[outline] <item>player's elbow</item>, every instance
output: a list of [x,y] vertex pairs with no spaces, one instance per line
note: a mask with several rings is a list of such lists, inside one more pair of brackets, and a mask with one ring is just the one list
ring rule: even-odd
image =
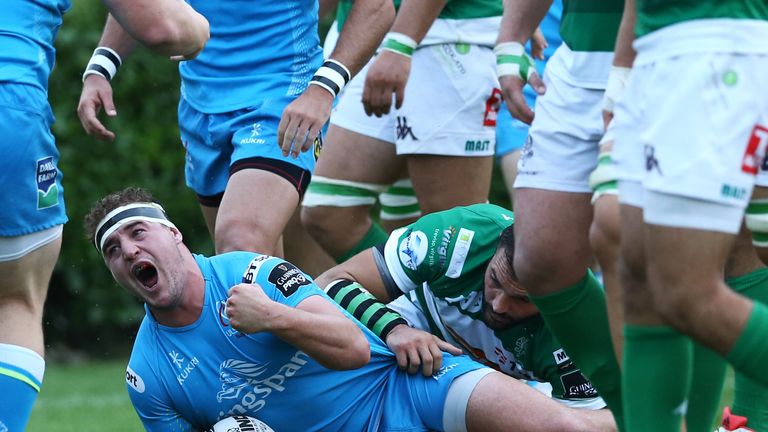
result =
[[371,354],[370,344],[360,329],[355,326],[355,331],[351,337],[347,338],[343,348],[340,351],[339,355],[334,355],[327,364],[323,364],[330,369],[341,370],[348,370],[357,369],[369,363]]
[[193,53],[197,53],[201,51],[210,37],[210,30],[208,21],[201,15],[196,14],[187,20],[177,22],[171,20],[165,21],[154,26],[148,31],[141,35],[139,41],[153,51],[159,54],[171,56],[182,55],[186,56]]
[[377,22],[382,24],[386,24],[387,29],[391,27],[394,22],[396,15],[396,13],[393,2],[389,0],[370,0],[370,2],[374,8],[374,14],[377,18]]
[[346,369],[356,369],[364,366],[369,363],[371,351],[370,350],[370,346],[367,340],[364,336],[356,341],[353,348],[351,349],[352,353],[350,356]]

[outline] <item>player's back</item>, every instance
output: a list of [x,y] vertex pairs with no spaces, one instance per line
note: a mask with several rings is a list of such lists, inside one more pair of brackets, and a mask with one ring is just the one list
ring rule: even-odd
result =
[[195,60],[181,63],[180,70],[183,80],[183,96],[195,108],[204,113],[220,113],[253,106],[255,99],[263,100],[270,96],[297,95],[303,91],[312,75],[322,63],[322,56],[317,29],[317,2],[309,0],[260,2],[255,3],[232,0],[209,1],[205,0],[191,0],[190,4],[210,21],[211,37],[202,53]]
[[0,58],[0,82],[26,84],[42,90],[44,96],[47,91],[48,81],[55,59],[54,39],[62,22],[62,16],[71,6],[70,0],[29,0],[25,1],[8,1],[0,2]]

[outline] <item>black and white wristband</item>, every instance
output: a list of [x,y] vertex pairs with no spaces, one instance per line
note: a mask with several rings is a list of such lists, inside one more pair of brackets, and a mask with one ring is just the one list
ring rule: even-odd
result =
[[82,77],[84,82],[87,76],[96,74],[105,77],[109,82],[113,79],[122,63],[122,61],[118,53],[107,47],[97,47],[87,65]]
[[347,67],[337,61],[332,59],[328,59],[323,64],[316,72],[310,81],[308,85],[316,85],[330,92],[334,98],[339,94],[345,85],[349,82],[351,75]]

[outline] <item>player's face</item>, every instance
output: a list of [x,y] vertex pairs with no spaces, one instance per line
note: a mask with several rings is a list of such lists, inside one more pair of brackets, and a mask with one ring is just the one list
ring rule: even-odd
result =
[[509,269],[504,249],[499,248],[491,259],[485,273],[484,282],[484,300],[482,310],[482,318],[486,325],[495,330],[502,330],[510,327],[517,323],[537,314],[538,310],[528,297],[526,290],[522,288]]
[[154,222],[139,221],[123,225],[109,237],[104,245],[104,260],[116,281],[127,290],[154,308],[169,309],[178,305],[185,282],[186,283],[182,256],[178,247],[181,242],[181,234],[176,230]]

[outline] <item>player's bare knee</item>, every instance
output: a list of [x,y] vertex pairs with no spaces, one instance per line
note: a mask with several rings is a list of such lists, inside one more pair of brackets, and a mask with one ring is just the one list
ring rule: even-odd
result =
[[309,234],[318,241],[322,243],[322,239],[328,237],[329,233],[333,231],[333,225],[331,222],[333,215],[333,209],[323,206],[319,206],[315,207],[301,207],[300,217],[302,225]]
[[[703,297],[697,296],[692,296],[686,290],[678,289],[666,289],[662,286],[657,286],[652,289],[653,309],[670,325],[682,331],[687,331],[693,323],[700,319],[701,313],[701,308],[699,302],[703,300]],[[709,302],[710,298],[703,301]]]
[[217,221],[215,240],[216,254],[234,251],[250,251],[270,255],[274,255],[276,251],[277,241],[279,238],[279,233],[276,235],[266,232],[263,227],[253,226],[241,220],[234,219],[230,222],[222,220]]
[[620,247],[618,233],[611,231],[611,227],[601,223],[597,220],[595,220],[590,229],[589,237],[590,239],[590,244],[598,260],[602,263],[615,259],[618,255]]
[[537,288],[546,290],[550,287],[559,288],[575,283],[585,275],[588,267],[588,259],[576,257],[572,254],[563,253],[555,247],[537,245],[521,248],[518,243],[515,250],[514,267],[519,280],[522,285],[535,292]]
[[42,315],[43,306],[45,301],[45,295],[41,296],[35,293],[35,287],[25,286],[17,286],[11,287],[3,283],[0,287],[0,315],[9,315],[15,313],[19,313],[27,315]]

